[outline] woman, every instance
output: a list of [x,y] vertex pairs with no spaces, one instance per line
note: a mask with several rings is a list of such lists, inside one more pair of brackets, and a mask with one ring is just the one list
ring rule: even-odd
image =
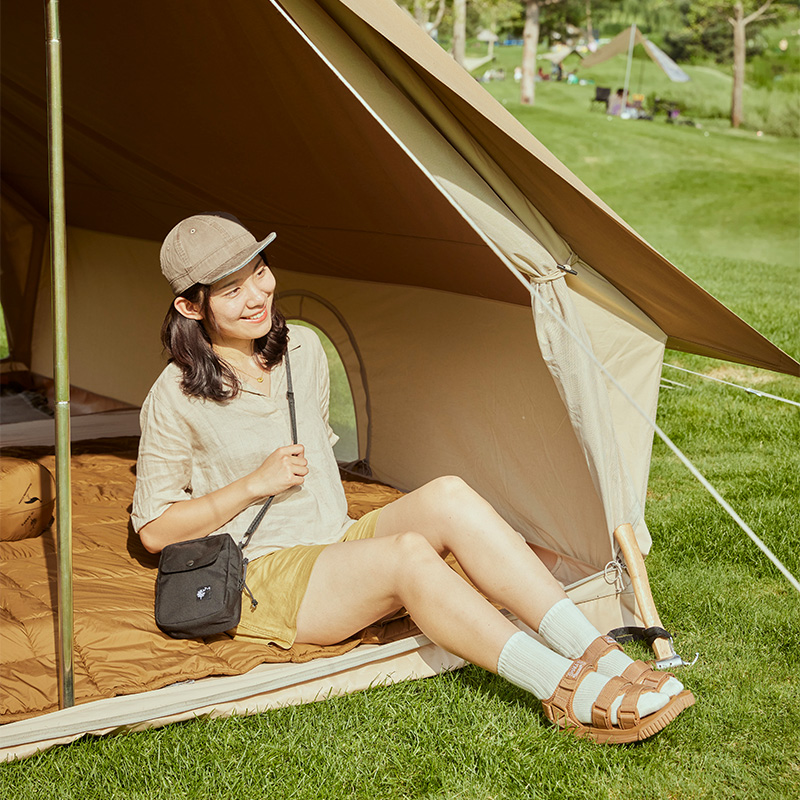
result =
[[[640,662],[633,663],[611,639],[604,637],[586,620],[527,544],[490,506],[457,477],[440,478],[355,522],[347,518],[345,499],[332,449],[336,438],[328,424],[328,375],[326,358],[316,335],[307,328],[288,326],[274,305],[275,281],[263,254],[275,234],[259,242],[231,215],[210,212],[186,219],[169,232],[161,251],[161,267],[175,294],[161,333],[171,360],[144,402],[133,521],[147,550],[156,553],[171,543],[224,532],[240,538],[267,497],[276,497],[248,547],[248,584],[259,602],[254,610],[247,603],[233,637],[269,641],[286,648],[297,642],[325,645],[338,642],[403,606],[421,629],[438,645],[521,686],[543,701],[545,712],[560,727],[607,742],[636,741],[657,732],[695,700],[672,675],[655,673]],[[539,633],[547,647],[521,631],[442,561],[452,552],[475,586]],[[299,444],[292,444],[286,397],[286,356],[294,383]]]

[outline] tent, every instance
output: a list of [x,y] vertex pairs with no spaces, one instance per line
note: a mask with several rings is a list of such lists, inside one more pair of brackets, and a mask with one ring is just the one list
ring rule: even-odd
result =
[[[594,623],[606,629],[643,620],[626,571],[606,569],[621,555],[614,529],[632,525],[641,554],[651,547],[642,513],[664,346],[799,375],[799,366],[661,257],[491,98],[390,0],[198,0],[190,5],[147,0],[131,5],[76,0],[63,8],[71,383],[87,393],[138,407],[163,364],[156,332],[171,296],[157,269],[159,241],[176,221],[199,210],[224,209],[236,214],[258,235],[278,231],[270,251],[285,315],[313,323],[329,335],[342,357],[353,393],[358,433],[358,469],[392,486],[409,490],[436,476],[456,472],[483,494],[528,541],[553,555],[555,573]],[[43,27],[38,6],[7,2],[2,9],[3,308],[7,315],[14,367],[52,375],[46,230],[48,208]],[[240,713],[368,686],[380,680],[427,676],[460,663],[420,636],[380,647],[359,647],[340,657],[90,703],[1,728],[0,746],[17,755],[93,732],[157,725],[203,713]],[[611,382],[620,384],[646,415],[639,418]]]
[[642,45],[647,55],[667,76],[672,82],[688,82],[691,78],[668,55],[642,34],[634,24],[620,33],[608,43],[594,52],[587,55],[583,61],[583,66],[589,68],[608,60],[627,51],[629,62],[634,45]]

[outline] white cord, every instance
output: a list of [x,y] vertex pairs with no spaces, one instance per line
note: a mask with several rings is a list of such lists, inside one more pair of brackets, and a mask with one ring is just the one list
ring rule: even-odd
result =
[[686,384],[685,384],[669,379],[662,376],[661,381],[670,385],[672,389],[676,386],[684,388],[692,388]]
[[800,583],[744,521],[655,422],[647,414],[631,396],[617,381],[591,351],[548,304],[541,299],[535,289],[514,266],[510,265],[512,270],[520,282],[527,288],[535,303],[544,308],[573,339],[626,399],[669,448],[706,489],[718,503],[762,551],[796,590],[800,593]]
[[749,387],[744,386],[720,379],[713,376],[697,372],[675,365],[664,363],[664,366],[694,375],[709,380],[714,381],[737,388],[754,395],[761,397],[765,397],[776,400],[799,407],[800,407],[800,402],[784,398]]

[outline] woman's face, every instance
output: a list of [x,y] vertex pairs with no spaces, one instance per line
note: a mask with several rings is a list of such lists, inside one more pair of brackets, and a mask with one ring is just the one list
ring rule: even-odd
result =
[[239,270],[212,285],[209,298],[210,318],[202,321],[213,343],[217,345],[233,345],[237,342],[254,340],[265,336],[271,328],[271,315],[276,281],[260,254]]

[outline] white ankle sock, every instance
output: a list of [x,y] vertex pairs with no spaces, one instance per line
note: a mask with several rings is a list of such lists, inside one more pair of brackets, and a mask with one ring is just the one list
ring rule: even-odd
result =
[[[555,651],[571,659],[580,658],[593,640],[602,635],[583,615],[570,599],[566,598],[552,606],[541,621],[538,632]],[[608,677],[619,675],[634,662],[623,651],[613,651],[598,661],[598,673]],[[659,691],[672,697],[684,690],[683,684],[672,676]]]
[[[531,637],[521,631],[509,639],[501,652],[498,662],[498,674],[518,686],[532,693],[540,700],[547,700],[553,693],[572,662],[539,643]],[[582,680],[573,698],[573,709],[578,720],[585,724],[590,723],[592,706],[610,678],[593,672]],[[670,699],[659,692],[649,692],[641,696],[637,704],[640,717],[644,717],[664,707]],[[612,723],[617,724],[617,712],[622,700],[620,696],[611,706]]]

